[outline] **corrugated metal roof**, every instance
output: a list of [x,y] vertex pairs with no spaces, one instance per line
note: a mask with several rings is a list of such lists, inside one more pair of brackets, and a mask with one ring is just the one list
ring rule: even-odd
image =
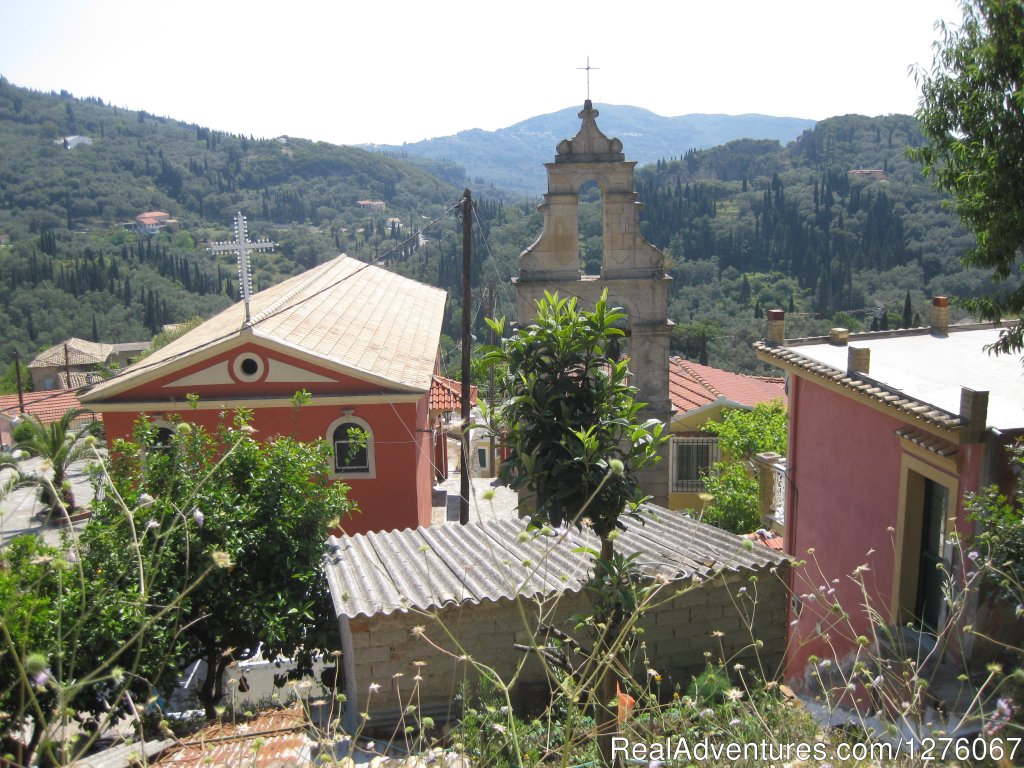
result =
[[[505,520],[466,525],[450,525],[332,537],[324,561],[336,613],[352,618],[412,610],[428,610],[470,603],[579,591],[592,572],[592,556],[577,550],[581,547],[599,548],[598,538],[590,531],[546,532],[527,530],[528,520]],[[639,555],[637,563],[643,573],[675,580],[706,578],[720,571],[752,571],[785,561],[783,556],[764,547],[752,547],[739,537],[695,520],[686,514],[644,504],[642,520],[629,520],[614,544],[618,553]]]

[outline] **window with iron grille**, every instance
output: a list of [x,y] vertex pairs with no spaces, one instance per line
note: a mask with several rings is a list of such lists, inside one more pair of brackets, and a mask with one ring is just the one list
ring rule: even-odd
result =
[[674,438],[672,442],[672,492],[704,492],[704,477],[708,474],[713,463],[719,461],[718,437],[687,437],[685,438]]

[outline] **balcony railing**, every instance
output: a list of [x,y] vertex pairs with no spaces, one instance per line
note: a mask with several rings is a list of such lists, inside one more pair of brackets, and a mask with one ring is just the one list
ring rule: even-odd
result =
[[760,514],[763,526],[781,535],[784,535],[787,481],[786,468],[786,458],[776,453],[768,452],[759,454],[755,457],[758,473]]

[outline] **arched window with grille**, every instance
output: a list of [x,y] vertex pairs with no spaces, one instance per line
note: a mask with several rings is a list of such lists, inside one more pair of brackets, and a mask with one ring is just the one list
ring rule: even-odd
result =
[[333,460],[333,475],[351,478],[357,477],[369,479],[375,477],[375,456],[373,432],[368,422],[347,412],[328,427],[326,438],[332,444]]

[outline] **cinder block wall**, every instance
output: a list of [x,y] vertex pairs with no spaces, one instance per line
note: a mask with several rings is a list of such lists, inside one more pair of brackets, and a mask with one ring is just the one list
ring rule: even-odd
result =
[[[408,612],[351,621],[355,672],[356,712],[370,712],[373,720],[389,719],[411,702],[422,711],[444,711],[456,697],[464,681],[475,691],[481,677],[470,660],[488,666],[502,681],[510,682],[519,667],[523,667],[511,692],[514,705],[535,705],[549,678],[536,656],[513,648],[513,642],[533,646],[540,622],[552,623],[567,632],[572,629],[571,615],[589,613],[589,600],[584,594],[568,594],[543,600],[525,598],[449,608],[432,615]],[[662,691],[670,692],[677,683],[683,691],[709,660],[743,664],[748,670],[769,678],[779,676],[785,649],[788,565],[763,569],[759,574],[724,574],[697,586],[686,583],[665,585],[641,619],[643,649],[637,649],[634,663],[636,679],[644,680],[649,667],[662,676]],[[370,684],[381,687],[367,699]],[[590,641],[580,633],[575,633],[586,646]]]

